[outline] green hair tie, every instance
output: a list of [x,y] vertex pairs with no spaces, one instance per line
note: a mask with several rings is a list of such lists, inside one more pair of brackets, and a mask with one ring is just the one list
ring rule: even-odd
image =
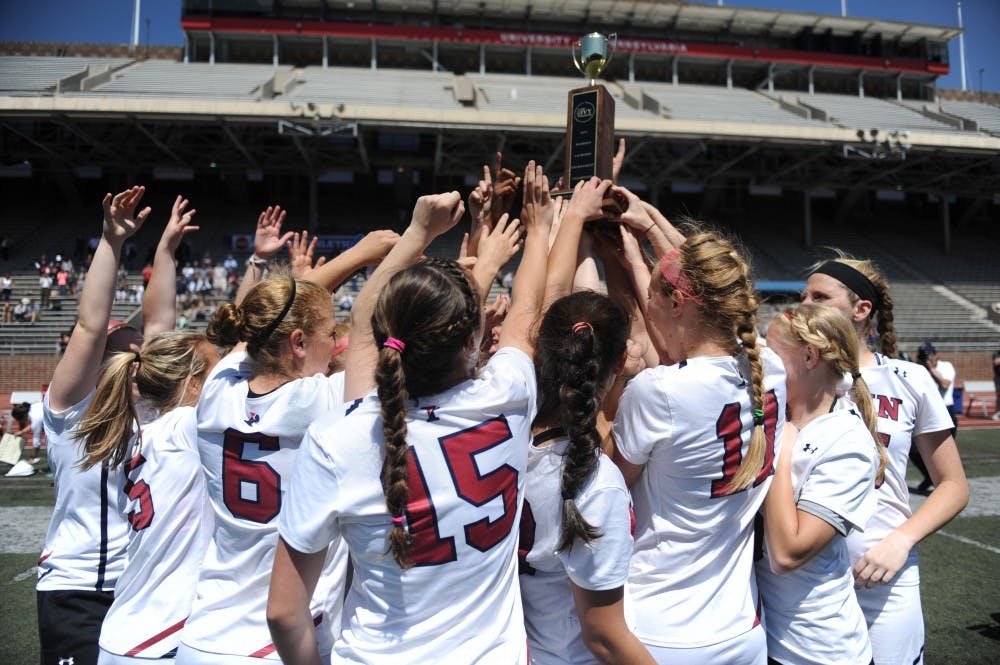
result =
[[754,425],[762,425],[764,422],[764,411],[760,409],[754,409],[752,413],[754,417]]

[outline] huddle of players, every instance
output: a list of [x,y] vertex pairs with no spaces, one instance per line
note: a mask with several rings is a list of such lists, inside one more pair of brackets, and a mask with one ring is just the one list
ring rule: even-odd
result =
[[[802,304],[771,321],[766,344],[757,336],[757,299],[747,262],[728,240],[709,230],[682,234],[654,208],[620,187],[630,206],[610,225],[597,225],[610,181],[580,182],[568,201],[553,199],[541,168],[531,162],[525,170],[520,221],[506,215],[520,179],[490,180],[490,170],[469,198],[473,226],[459,261],[421,258],[429,243],[459,223],[466,210],[458,192],[419,198],[404,234],[378,230],[332,261],[314,263],[307,237],[280,232],[285,213],[275,207],[260,214],[252,258],[235,302],[219,307],[206,335],[173,331],[173,253],[195,214],[179,196],[160,244],[144,304],[145,344],[108,323],[120,248],[150,214],[137,209],[142,187],[104,198],[104,232],[80,300],[80,319],[46,396],[45,419],[58,498],[39,566],[38,601],[43,663],[134,663],[173,657],[179,663],[323,662],[632,663],[915,663],[922,659],[923,631],[915,544],[964,508],[969,493],[944,406],[925,369],[893,358],[892,303],[885,279],[867,262],[839,258],[817,267],[808,278]],[[353,306],[346,371],[328,374],[336,339],[331,293],[361,267],[378,265]],[[909,445],[918,445],[938,488],[915,514],[910,513],[904,475]],[[523,248],[510,301],[483,306],[496,273]],[[288,245],[290,273],[263,278],[263,264]],[[874,353],[857,342],[876,326],[883,352]],[[603,266],[609,295],[599,295],[595,257]],[[106,364],[92,350],[108,348]]]

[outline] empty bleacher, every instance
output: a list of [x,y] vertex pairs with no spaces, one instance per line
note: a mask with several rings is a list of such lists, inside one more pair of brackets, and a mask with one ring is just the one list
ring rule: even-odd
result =
[[982,103],[958,101],[941,101],[941,108],[947,113],[969,119],[976,122],[980,130],[1000,135],[1000,107]]
[[127,58],[15,56],[0,56],[0,90],[8,94],[41,94],[54,92],[59,81],[67,77],[87,71],[88,67],[118,69],[133,61]]
[[235,64],[181,63],[165,60],[149,60],[135,64],[115,73],[108,82],[95,86],[91,92],[85,94],[210,98],[255,98],[260,96],[263,86],[279,72],[290,74],[293,69],[289,66],[275,68],[269,65]]
[[952,132],[959,131],[953,126],[926,116],[917,111],[902,104],[880,99],[821,93],[811,95],[794,92],[782,92],[779,96],[787,101],[792,102],[809,109],[817,109],[826,115],[827,121],[845,128],[897,130],[910,130]]
[[807,119],[783,109],[777,101],[752,91],[740,88],[729,90],[720,86],[658,83],[644,83],[636,86],[660,104],[662,116],[676,119],[760,123],[790,125],[808,125],[817,126],[819,121]]
[[450,89],[455,77],[449,73],[424,71],[381,69],[377,71],[358,68],[325,68],[309,66],[299,72],[294,83],[285,93],[285,99],[319,103],[336,103],[381,106],[398,106],[404,108],[431,108],[438,109],[461,108]]

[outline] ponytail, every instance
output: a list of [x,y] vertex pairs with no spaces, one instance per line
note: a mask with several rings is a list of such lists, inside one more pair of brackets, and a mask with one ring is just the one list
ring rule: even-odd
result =
[[378,386],[378,397],[381,403],[382,430],[385,441],[385,456],[381,473],[381,481],[386,504],[393,525],[388,537],[390,550],[396,563],[405,571],[413,566],[409,553],[412,540],[406,528],[404,512],[409,493],[408,480],[408,453],[406,413],[405,403],[407,396],[400,351],[384,346],[379,352],[375,378]]
[[850,392],[851,398],[859,410],[862,419],[871,434],[879,460],[875,486],[881,486],[888,460],[888,455],[884,446],[880,443],[877,428],[877,416],[874,408],[872,395],[864,379],[858,370],[856,359],[852,371],[853,382]]
[[138,424],[137,412],[132,399],[132,364],[140,359],[138,354],[130,351],[115,354],[106,361],[95,392],[74,435],[77,440],[82,440],[84,456],[78,467],[85,471],[98,464],[106,463],[111,468],[116,468],[123,463],[126,457],[133,432]]

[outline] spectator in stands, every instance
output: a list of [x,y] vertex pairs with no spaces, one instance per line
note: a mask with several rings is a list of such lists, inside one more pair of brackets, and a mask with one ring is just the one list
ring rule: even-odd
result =
[[343,297],[339,301],[339,307],[342,312],[349,313],[353,306],[353,299],[349,293],[344,293]]
[[228,254],[223,264],[226,269],[230,275],[235,274],[238,269],[238,263],[232,254]]
[[9,303],[13,285],[14,286],[15,282],[9,274],[5,274],[1,280],[0,278],[0,300]]
[[144,287],[148,287],[148,284],[153,272],[152,262],[148,261],[143,267],[141,272]]
[[70,337],[70,332],[65,332],[60,333],[57,342],[57,350],[59,355],[62,355],[65,351],[68,345]]
[[25,448],[28,448],[32,442],[33,430],[31,420],[29,416],[31,406],[27,401],[13,406],[11,411],[10,418],[5,424],[6,428],[6,432],[16,437],[21,437],[25,442]]
[[216,263],[212,271],[212,281],[213,291],[216,296],[222,296],[226,291],[228,279],[228,270],[222,263]]
[[13,322],[13,314],[14,306],[9,302],[4,302],[2,310],[2,323],[9,323]]
[[[957,438],[957,422],[953,402],[953,390],[956,373],[953,365],[947,361],[940,360],[935,347],[931,342],[925,341],[919,348],[917,354],[917,363],[925,367],[937,386],[953,423],[951,430],[952,436]],[[922,479],[915,491],[919,494],[928,495],[934,488],[922,456],[916,446],[910,446],[909,459],[922,475]]]
[[44,309],[50,307],[50,297],[52,288],[53,280],[51,276],[43,274],[39,276],[40,301],[40,306]]
[[55,281],[61,296],[65,296],[69,291],[69,273],[61,268],[56,274]]
[[992,361],[993,377],[995,389],[995,412],[992,416],[992,420],[1000,420],[1000,349],[992,354]]

